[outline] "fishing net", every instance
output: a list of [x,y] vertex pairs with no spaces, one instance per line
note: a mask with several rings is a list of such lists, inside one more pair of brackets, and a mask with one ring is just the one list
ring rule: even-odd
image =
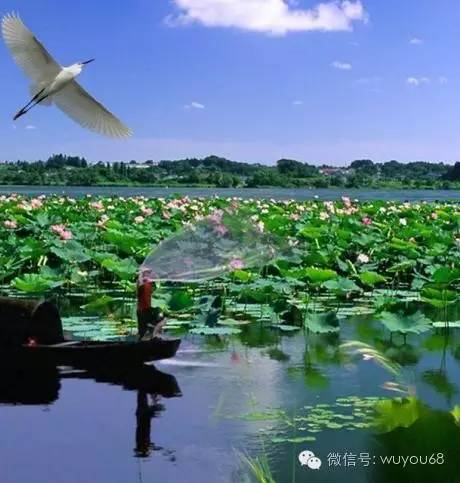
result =
[[218,277],[231,271],[264,265],[276,258],[284,244],[280,238],[265,232],[263,224],[248,216],[217,209],[209,216],[192,225],[185,226],[179,233],[175,234],[161,242],[144,261],[140,268],[140,281],[144,283],[150,281],[200,282]]

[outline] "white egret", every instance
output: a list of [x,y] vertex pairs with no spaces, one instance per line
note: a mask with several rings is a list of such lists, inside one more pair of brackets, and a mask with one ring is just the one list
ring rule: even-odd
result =
[[132,131],[80,86],[74,79],[82,72],[83,67],[95,59],[79,62],[65,68],[58,64],[39,41],[16,14],[6,14],[2,20],[2,29],[3,37],[15,61],[32,81],[31,90],[32,100],[14,116],[14,121],[25,114],[37,104],[48,105],[54,104],[71,118],[82,126],[98,133],[115,138],[125,138],[131,135]]

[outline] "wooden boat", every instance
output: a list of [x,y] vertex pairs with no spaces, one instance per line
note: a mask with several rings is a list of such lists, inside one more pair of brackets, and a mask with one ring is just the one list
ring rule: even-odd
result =
[[66,341],[54,344],[24,344],[14,347],[0,347],[0,359],[5,359],[17,358],[31,362],[29,363],[45,362],[58,365],[67,365],[77,367],[85,367],[95,365],[136,365],[168,358],[174,357],[180,345],[180,339],[171,339],[155,338],[145,341],[123,342],[85,341]]
[[[54,305],[47,301],[22,299],[14,299],[3,297],[0,301],[0,360],[23,359],[35,363],[41,361],[59,365],[69,365],[77,367],[102,364],[117,365],[133,365],[173,357],[176,353],[180,344],[180,339],[165,339],[158,337],[153,337],[147,340],[111,342],[101,341],[82,341],[66,340],[63,335],[62,325],[58,310]],[[151,318],[151,311],[142,311],[144,318]]]

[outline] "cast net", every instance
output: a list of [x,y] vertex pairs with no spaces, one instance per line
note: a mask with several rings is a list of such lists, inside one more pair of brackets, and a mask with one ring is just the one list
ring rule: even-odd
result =
[[199,282],[215,278],[235,270],[263,266],[276,258],[281,250],[285,251],[286,245],[281,238],[266,232],[262,223],[253,217],[222,210],[215,210],[211,215],[192,225],[186,225],[177,233],[159,243],[159,244],[144,261],[140,268],[140,282],[162,281]]

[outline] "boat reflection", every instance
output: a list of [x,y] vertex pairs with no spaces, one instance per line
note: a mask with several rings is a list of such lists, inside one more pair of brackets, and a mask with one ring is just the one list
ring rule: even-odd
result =
[[83,369],[76,369],[68,367],[61,367],[49,364],[42,364],[31,366],[19,360],[0,370],[0,404],[11,405],[49,405],[58,400],[61,387],[61,381],[65,379],[91,379],[98,383],[106,383],[119,386],[126,390],[137,392],[135,417],[136,423],[134,456],[139,457],[148,457],[152,451],[164,449],[156,446],[151,440],[151,420],[165,409],[162,399],[182,396],[177,380],[174,376],[158,370],[153,366],[146,365],[122,367],[94,367]]
[[55,366],[46,364],[32,366],[24,361],[16,361],[7,366],[3,365],[0,370],[0,404],[17,405],[46,405],[51,404],[57,400],[59,396],[60,385],[59,369]]

